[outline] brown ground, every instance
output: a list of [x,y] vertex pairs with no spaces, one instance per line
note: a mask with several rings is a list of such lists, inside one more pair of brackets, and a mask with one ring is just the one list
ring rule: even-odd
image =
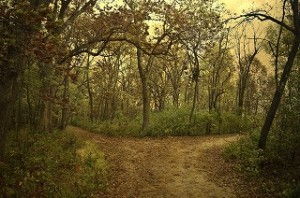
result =
[[240,182],[232,169],[226,164],[221,155],[222,149],[225,145],[238,139],[238,135],[209,136],[193,137],[177,137],[155,138],[119,138],[90,133],[79,128],[69,126],[69,130],[80,136],[96,142],[104,153],[110,166],[108,180],[107,191],[103,194],[96,197],[122,197],[127,198],[132,197],[147,198],[149,197],[158,198],[162,197],[203,198],[257,197],[243,194],[237,189],[243,189],[243,182]]

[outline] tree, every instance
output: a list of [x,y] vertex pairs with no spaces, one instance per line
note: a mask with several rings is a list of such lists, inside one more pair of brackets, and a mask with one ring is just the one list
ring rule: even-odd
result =
[[[293,36],[292,41],[292,45],[289,51],[287,60],[284,66],[278,85],[276,88],[271,105],[269,109],[261,131],[258,147],[260,149],[265,149],[268,136],[271,127],[279,105],[287,82],[289,78],[295,59],[299,50],[300,40],[300,31],[299,0],[284,0],[282,3],[282,8],[283,12],[288,12],[290,15],[291,19],[290,23],[287,23],[283,20],[279,20],[263,12],[259,11],[254,11],[244,15],[242,17],[250,18],[255,18],[261,21],[265,21],[268,20],[282,27],[291,32]],[[284,13],[281,15],[285,16]]]
[[154,104],[154,110],[157,111],[162,111],[165,109],[167,101],[168,92],[169,92],[168,88],[169,82],[170,81],[168,76],[165,71],[165,67],[164,60],[160,59],[155,59],[154,64],[158,66],[156,66],[156,70],[151,72],[149,76],[149,85],[151,94]]
[[218,102],[221,95],[225,93],[225,92],[224,88],[227,82],[229,81],[232,74],[232,69],[230,64],[231,56],[229,50],[230,49],[228,45],[229,39],[228,41],[229,32],[225,31],[226,32],[222,32],[218,42],[215,47],[216,48],[212,48],[211,54],[209,54],[206,56],[208,59],[208,74],[209,72],[208,81],[208,108],[210,113],[216,110],[217,110]]
[[[37,59],[46,62],[50,59],[39,52],[44,52],[46,46],[51,45],[49,41],[45,41],[43,45],[40,45],[43,37],[41,30],[41,21],[47,18],[48,9],[44,6],[34,10],[35,5],[34,5],[27,1],[5,1],[0,3],[0,47],[0,79],[0,90],[2,94],[0,98],[0,137],[1,135],[0,144],[0,160],[3,159],[4,150],[7,134],[12,128],[13,121],[12,123],[14,105],[20,95],[18,95],[18,91],[22,91],[24,73],[26,66],[30,66],[31,59]],[[49,47],[49,54],[52,54],[52,50]]]
[[[236,52],[238,71],[238,76],[237,97],[237,111],[238,115],[242,115],[244,106],[245,94],[248,82],[249,76],[250,71],[254,60],[255,60],[255,58],[259,52],[261,47],[261,43],[258,43],[258,38],[257,31],[252,25],[253,37],[254,38],[248,38],[249,35],[246,34],[246,26],[244,26],[242,30],[242,33],[236,33],[241,35],[240,36],[236,36]],[[251,51],[248,46],[252,46],[253,48]],[[248,41],[251,40],[250,42]]]
[[[56,102],[55,93],[57,86],[53,83],[46,84],[52,80],[49,77],[53,74],[60,76],[62,72],[58,66],[58,62],[63,59],[61,54],[65,54],[65,48],[60,48],[62,43],[60,39],[65,31],[76,19],[79,16],[90,8],[95,4],[96,0],[89,0],[74,4],[71,0],[57,0],[53,1],[37,0],[15,1],[9,0],[0,2],[0,21],[1,25],[0,30],[1,53],[0,58],[1,69],[0,74],[1,80],[0,91],[5,94],[0,100],[0,126],[1,124],[0,133],[1,137],[0,144],[0,158],[3,158],[5,140],[8,133],[15,124],[19,127],[20,123],[13,124],[14,115],[12,115],[15,103],[19,100],[19,106],[17,122],[20,122],[21,108],[20,102],[23,96],[24,84],[27,84],[26,96],[28,105],[27,107],[30,111],[31,122],[39,122],[33,119],[33,110],[31,105],[30,90],[27,83],[23,83],[24,79],[24,73],[31,70],[31,67],[38,68],[41,75],[39,80],[43,83],[40,86],[40,100],[43,105],[39,105],[41,112],[40,127],[46,131],[50,131],[52,127],[52,112],[53,104]],[[61,63],[69,63],[70,60]]]
[[[206,71],[207,84],[208,96],[208,110],[209,114],[217,113],[219,118],[221,114],[220,103],[221,96],[226,93],[226,86],[230,81],[232,74],[233,69],[231,63],[232,59],[232,55],[230,54],[229,41],[229,30],[224,30],[226,31],[220,32],[219,41],[215,43],[214,47],[210,50],[208,50],[205,56],[205,61],[207,62]],[[207,124],[206,131],[207,134],[211,134],[212,121],[210,119]]]
[[261,101],[267,100],[268,101],[270,97],[271,96],[267,94],[268,92],[266,86],[270,78],[267,72],[267,70],[265,66],[256,58],[252,61],[252,65],[249,72],[248,76],[247,85],[247,89],[245,90],[243,112],[249,115],[253,114],[256,115],[261,108],[259,108]]
[[194,83],[193,99],[191,112],[190,113],[190,122],[192,122],[194,115],[199,95],[199,88],[200,66],[200,58],[205,52],[209,48],[210,48],[214,40],[222,25],[220,21],[220,15],[222,8],[214,5],[215,1],[192,1],[185,2],[184,1],[185,5],[179,5],[183,7],[181,14],[187,17],[181,20],[182,25],[181,34],[179,35],[181,43],[186,49],[190,57],[192,75],[192,79]]
[[[148,84],[150,71],[153,65],[153,61],[157,55],[167,54],[173,43],[172,34],[173,36],[174,25],[169,23],[168,22],[165,16],[167,12],[163,8],[168,5],[163,4],[159,1],[154,2],[148,1],[142,1],[144,2],[130,0],[132,1],[125,1],[126,5],[129,9],[127,11],[123,10],[127,14],[125,18],[131,25],[124,31],[126,35],[124,40],[134,45],[136,49],[136,53],[137,65],[139,73],[142,86],[143,110],[143,119],[142,130],[148,129],[150,122],[150,108],[149,89]],[[151,21],[151,16],[156,17],[155,21],[160,21],[163,25],[162,30],[155,31],[153,36],[149,38],[149,26],[146,21]]]
[[177,44],[175,45],[174,45],[170,52],[170,58],[168,58],[162,62],[164,70],[170,81],[173,90],[172,91],[172,102],[174,107],[179,108],[180,104],[180,100],[181,88],[182,87],[184,71],[189,67],[187,67],[188,61],[188,57],[187,57],[184,49],[182,49],[182,45],[181,44]]

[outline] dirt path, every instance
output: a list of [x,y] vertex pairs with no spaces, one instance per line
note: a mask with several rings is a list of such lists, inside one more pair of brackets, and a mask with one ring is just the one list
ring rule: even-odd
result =
[[68,128],[77,135],[87,138],[97,143],[105,153],[110,166],[107,193],[98,197],[135,197],[146,198],[151,197],[155,198],[164,197],[176,197],[187,198],[191,197],[200,198],[209,198],[236,197],[234,191],[223,182],[217,183],[213,180],[209,178],[210,167],[211,160],[207,160],[207,151],[211,148],[219,148],[230,142],[237,140],[238,136],[224,136],[202,137],[178,137],[156,138],[121,138],[111,137],[90,133],[84,130],[74,127]]

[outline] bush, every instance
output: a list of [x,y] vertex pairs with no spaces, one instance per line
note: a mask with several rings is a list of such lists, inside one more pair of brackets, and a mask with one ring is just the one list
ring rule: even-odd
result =
[[237,161],[239,165],[240,170],[247,173],[251,175],[256,175],[260,173],[260,166],[266,159],[264,153],[260,150],[257,149],[258,137],[258,133],[249,133],[251,134],[240,138],[238,142],[230,144],[229,146],[225,148],[224,154],[226,159],[232,159]]
[[93,132],[98,133],[115,136],[138,136],[136,137],[143,135],[140,133],[141,129],[141,118],[139,117],[131,118],[123,116],[119,116],[118,118],[114,120],[98,121],[91,122],[91,121],[84,119],[74,119],[71,124],[75,126],[80,127]]
[[190,132],[190,126],[188,118],[189,118],[189,112],[188,112],[184,109],[178,109],[174,108],[167,111],[157,112],[151,114],[151,124],[149,128],[145,131],[145,135],[150,136],[159,136],[178,135],[188,135]]
[[93,122],[83,119],[77,119],[73,120],[72,124],[89,130],[94,132],[117,136],[168,136],[197,135],[207,134],[207,128],[210,124],[210,134],[221,134],[234,133],[251,130],[257,127],[257,121],[254,117],[246,116],[242,117],[237,115],[236,113],[226,112],[219,114],[215,112],[210,114],[206,111],[202,111],[196,112],[191,123],[189,119],[190,115],[190,107],[188,106],[178,108],[172,108],[159,112],[152,112],[150,116],[150,124],[149,128],[142,132],[141,130],[142,120],[141,114],[133,118],[124,116],[123,114],[118,114],[114,120],[110,120],[99,122]]
[[300,196],[300,183],[294,185],[290,185],[283,191],[282,196],[288,198],[299,198]]
[[245,116],[242,118],[234,113],[225,112],[221,114],[215,113],[210,113],[203,111],[197,112],[193,119],[191,123],[189,120],[190,112],[190,108],[184,108],[178,109],[172,108],[162,112],[156,112],[151,115],[151,125],[147,131],[146,130],[146,135],[153,136],[179,135],[202,135],[207,133],[207,128],[210,123],[211,127],[211,134],[222,134],[235,133],[243,131],[247,131],[255,129],[257,126],[255,118]]
[[11,136],[7,149],[5,166],[1,166],[0,177],[1,194],[5,197],[86,197],[95,190],[103,189],[105,184],[106,165],[103,154],[94,146],[90,143],[81,142],[72,135],[62,132],[56,132],[49,134],[28,134],[26,131],[19,134]]
[[259,138],[259,132],[255,131],[243,137],[236,143],[231,144],[225,149],[224,154],[226,159],[235,161],[242,172],[246,173],[246,175],[258,182],[259,180],[262,185],[263,189],[266,193],[271,193],[277,196],[286,197],[299,197],[300,193],[299,186],[300,170],[299,168],[300,162],[295,153],[299,148],[299,144],[295,143],[300,139],[298,135],[286,133],[282,134],[278,132],[276,127],[271,130],[268,137],[267,148],[263,151],[257,149]]

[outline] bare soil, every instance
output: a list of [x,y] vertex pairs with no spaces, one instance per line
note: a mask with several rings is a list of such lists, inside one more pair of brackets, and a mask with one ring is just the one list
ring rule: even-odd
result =
[[207,136],[195,137],[175,137],[153,138],[125,138],[111,137],[92,133],[76,127],[69,127],[68,130],[83,138],[91,140],[95,142],[105,154],[106,159],[109,163],[109,172],[106,192],[97,195],[97,197],[135,198],[133,197],[146,198],[150,197],[157,198],[179,197],[182,198],[216,198],[249,197],[246,195],[242,196],[238,189],[243,189],[243,184],[230,168],[222,158],[222,148],[231,142],[237,141],[238,135]]

